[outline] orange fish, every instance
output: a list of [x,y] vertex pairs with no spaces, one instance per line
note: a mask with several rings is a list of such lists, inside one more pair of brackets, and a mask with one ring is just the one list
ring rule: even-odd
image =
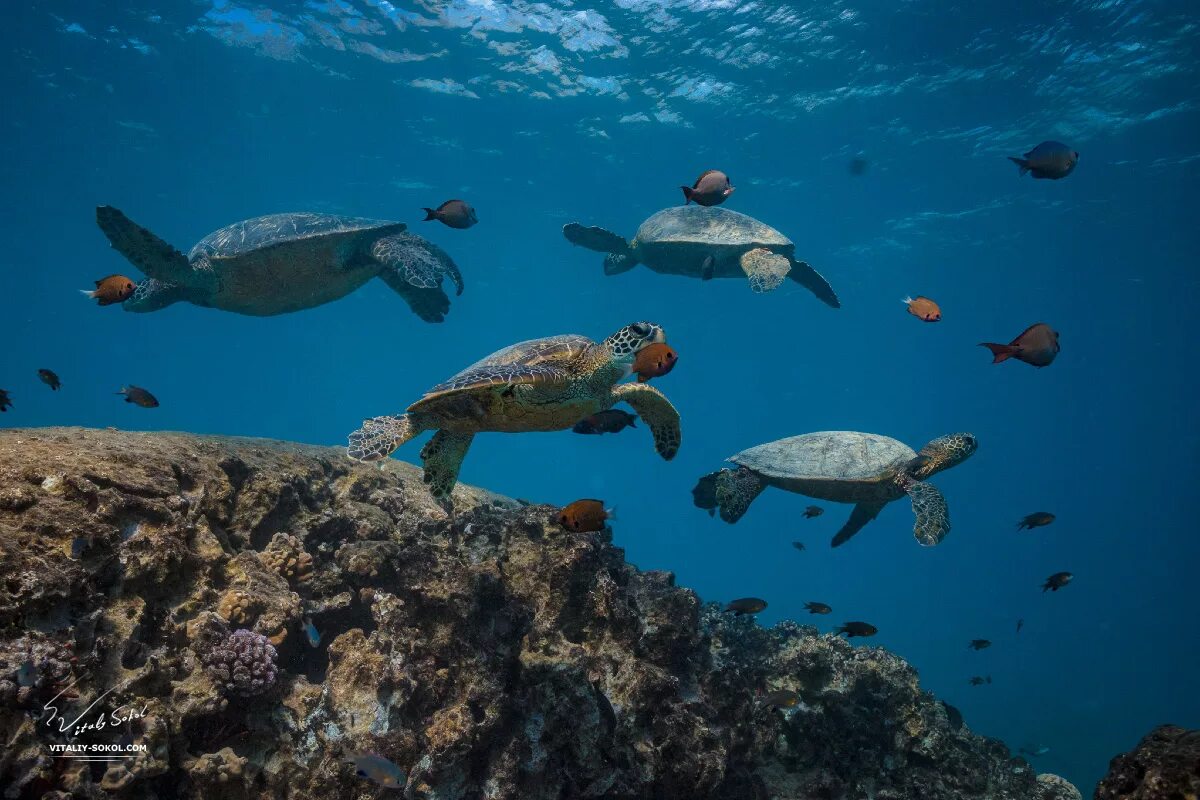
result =
[[594,499],[582,499],[573,502],[562,508],[557,518],[560,525],[571,531],[578,532],[590,532],[602,530],[607,520],[615,518],[613,509],[605,509],[603,501]]
[[926,322],[937,322],[941,320],[941,310],[935,301],[923,296],[917,296],[915,299],[911,297],[906,297],[901,301],[906,304],[909,313]]
[[678,359],[677,352],[664,343],[653,343],[639,351],[632,366],[632,372],[638,373],[638,382],[645,382],[653,378],[665,375],[673,369]]
[[95,282],[96,290],[79,290],[86,296],[97,300],[99,306],[106,306],[122,302],[132,296],[136,288],[132,280],[122,275],[113,274]]
[[1059,334],[1044,323],[1036,323],[1028,328],[1008,345],[993,343],[980,343],[980,345],[989,348],[994,355],[993,364],[1000,363],[1012,357],[1036,367],[1045,367],[1052,363],[1060,351]]

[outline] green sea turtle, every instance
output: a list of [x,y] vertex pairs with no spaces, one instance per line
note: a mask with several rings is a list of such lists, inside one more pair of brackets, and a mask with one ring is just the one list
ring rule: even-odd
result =
[[604,271],[609,275],[625,272],[640,263],[659,273],[698,277],[704,280],[715,278],[747,278],[753,291],[766,292],[777,288],[787,276],[805,287],[830,307],[839,308],[840,303],[829,283],[807,263],[795,260],[793,242],[773,228],[747,215],[719,207],[679,206],[658,211],[641,224],[633,240],[629,241],[605,229],[570,223],[563,227],[564,236],[572,243],[605,254]]
[[319,213],[292,213],[268,215],[235,223],[212,233],[198,242],[186,256],[111,206],[97,207],[97,223],[114,248],[148,276],[122,305],[127,311],[152,312],[180,301],[248,315],[269,316],[309,308],[342,298],[376,276],[402,296],[418,316],[429,322],[441,322],[449,309],[449,299],[441,288],[442,278],[450,278],[460,295],[464,286],[458,268],[444,251],[420,237],[406,232],[406,224]]
[[924,480],[967,459],[977,449],[976,437],[966,432],[935,438],[917,453],[901,442],[881,435],[847,431],[826,431],[791,437],[753,447],[729,458],[738,468],[725,469],[702,477],[693,491],[695,505],[713,512],[719,508],[721,519],[734,524],[768,485],[822,500],[855,504],[849,520],[831,541],[834,547],[843,544],[880,513],[886,504],[908,494],[916,519],[914,535],[923,546],[937,545],[950,530],[947,502],[939,490]]
[[622,328],[599,344],[582,335],[563,335],[517,343],[492,354],[428,391],[402,415],[371,418],[349,437],[348,456],[359,461],[381,460],[424,430],[438,431],[421,451],[425,479],[435,497],[446,498],[457,481],[460,466],[476,432],[524,432],[568,430],[583,419],[623,401],[631,405],[649,427],[658,453],[668,461],[676,455],[681,439],[679,414],[662,393],[645,383],[617,383],[629,375],[637,353],[646,346],[667,340],[661,326],[639,321]]

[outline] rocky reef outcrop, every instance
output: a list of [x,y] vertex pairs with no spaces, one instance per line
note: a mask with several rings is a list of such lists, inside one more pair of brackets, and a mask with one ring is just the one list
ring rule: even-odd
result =
[[1200,730],[1191,730],[1171,725],[1162,725],[1145,736],[1134,750],[1116,757],[1111,761],[1109,771],[1098,785],[1094,796],[1095,800],[1190,800],[1200,797]]
[[[919,685],[916,671],[897,656],[788,622],[769,629],[721,613],[663,572],[639,572],[611,542],[611,532],[567,533],[554,523],[555,511],[459,486],[449,514],[429,498],[417,469],[394,461],[381,469],[351,463],[339,450],[263,441],[73,429],[0,431],[0,796],[7,798],[349,798],[393,796],[446,800],[585,798],[720,799],[1065,800],[1080,796],[1065,780],[1037,774],[1002,744],[975,734]],[[404,789],[386,789],[357,774],[351,756],[380,755],[408,772]],[[797,691],[801,701],[785,710],[762,703],[762,695],[780,688]],[[82,760],[78,748],[114,747],[110,760]]]

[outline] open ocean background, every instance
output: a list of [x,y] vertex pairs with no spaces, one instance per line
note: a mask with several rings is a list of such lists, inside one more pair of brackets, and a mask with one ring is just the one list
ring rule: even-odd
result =
[[[1196,512],[1200,449],[1196,418],[1200,139],[1200,13],[1193,1],[1105,0],[1035,3],[755,2],[716,0],[325,2],[42,2],[6,3],[0,36],[5,112],[0,123],[0,314],[4,341],[0,385],[13,395],[5,426],[76,425],[270,437],[339,446],[364,417],[399,412],[429,387],[487,353],[519,340],[573,331],[598,339],[639,318],[662,323],[681,358],[675,372],[656,381],[683,413],[684,445],[674,462],[660,461],[644,428],[610,436],[485,434],[476,439],[460,479],[509,495],[552,504],[596,496],[619,508],[613,538],[640,568],[670,570],[708,601],[755,595],[769,600],[760,622],[869,620],[881,631],[873,641],[913,662],[925,687],[961,709],[970,728],[1010,744],[1050,746],[1034,766],[1072,779],[1087,796],[1112,757],[1161,722],[1200,727]],[[93,220],[96,204],[111,204],[185,251],[207,232],[240,219],[281,211],[323,211],[405,221],[451,253],[467,281],[443,325],[424,324],[378,280],[335,304],[276,318],[250,318],[182,304],[144,316],[96,306],[75,291],[112,272],[141,276],[109,246]],[[827,547],[850,508],[827,503],[824,517],[802,519],[806,498],[768,490],[735,527],[693,508],[689,489],[730,454],[764,441],[829,428],[888,434],[915,446],[954,430],[975,432],[981,448],[970,461],[933,479],[951,501],[954,530],[937,549],[916,546],[907,502],[898,501],[844,548]],[[728,172],[737,190],[724,206],[777,226],[833,285],[845,307],[835,312],[792,283],[761,297],[740,281],[699,282],[637,270],[605,278],[600,255],[569,246],[559,229],[571,220],[632,236],[645,216],[682,200],[678,187],[714,166]],[[1061,332],[1062,355],[1043,371],[1015,362],[994,366],[978,341],[1008,341],[1037,320]],[[1049,138],[1066,142],[1082,157],[1065,181],[1031,181],[1006,160]],[[467,232],[421,222],[421,210],[454,196],[473,203],[481,223]],[[941,303],[943,322],[922,325],[898,301],[922,293]],[[142,410],[112,394],[128,382],[154,391],[162,407]],[[1039,509],[1058,514],[1053,526],[1016,534],[1016,521]],[[1062,592],[1042,594],[1040,582],[1061,569],[1077,576]],[[63,390],[53,394],[36,380],[42,366],[59,372]],[[808,617],[801,606],[812,599],[833,605],[831,617]],[[992,639],[990,650],[968,651],[970,638]],[[993,685],[968,686],[971,675],[992,675]],[[418,442],[396,454],[416,463]]]

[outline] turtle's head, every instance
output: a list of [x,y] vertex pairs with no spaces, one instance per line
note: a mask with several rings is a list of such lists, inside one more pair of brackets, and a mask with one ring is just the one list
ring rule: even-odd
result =
[[628,369],[632,366],[638,352],[648,345],[656,343],[663,343],[667,340],[665,333],[661,327],[651,322],[635,322],[620,329],[605,339],[603,344],[611,352],[613,361],[620,364]]
[[923,480],[938,472],[957,465],[972,455],[978,447],[977,438],[971,433],[957,433],[938,438],[928,443],[906,467],[907,474],[917,480]]
[[147,278],[137,284],[133,294],[121,304],[125,311],[142,313],[156,311],[166,307],[176,302],[192,299],[192,291],[180,286],[151,278]]

